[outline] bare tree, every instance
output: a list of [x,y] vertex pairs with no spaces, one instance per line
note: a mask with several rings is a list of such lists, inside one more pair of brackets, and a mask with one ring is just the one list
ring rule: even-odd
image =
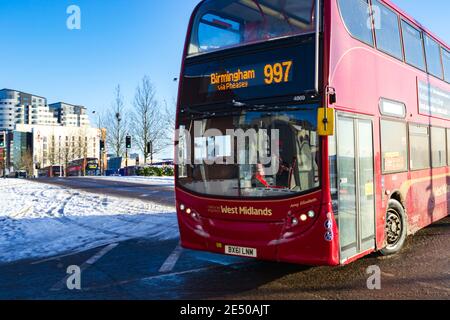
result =
[[60,153],[62,156],[62,160],[64,164],[65,171],[65,175],[67,178],[68,174],[67,169],[72,159],[71,158],[74,152],[74,148],[71,147],[71,143],[68,136],[66,136],[66,140],[62,142],[62,144],[60,147]]
[[52,135],[49,139],[48,142],[47,151],[48,149],[47,156],[47,164],[51,166],[55,165],[57,164],[56,145],[54,131]]
[[119,157],[123,155],[125,150],[125,138],[127,134],[128,123],[125,105],[123,95],[122,96],[120,85],[118,85],[115,90],[115,97],[111,109],[108,113],[106,117],[107,139],[107,143],[110,149]]
[[[144,159],[146,160],[150,157],[152,162],[155,155],[164,149],[167,144],[167,139],[166,124],[163,118],[163,114],[161,111],[161,107],[156,97],[156,91],[148,76],[145,76],[142,80],[141,84],[137,87],[133,104],[134,108],[133,115],[133,132],[135,139],[137,145],[144,155]],[[147,148],[149,143],[151,147],[149,151]]]
[[[6,175],[6,159],[2,156],[4,155],[0,155],[0,177],[2,177]],[[0,151],[0,152],[4,152],[2,151]]]
[[167,151],[169,147],[170,148],[173,149],[174,145],[176,121],[176,99],[172,99],[172,104],[168,104],[165,100],[164,103],[164,110],[163,114],[162,119],[165,125],[166,144],[165,148]]
[[26,151],[21,154],[19,160],[18,158],[14,164],[14,167],[15,171],[19,171],[23,170],[27,172],[27,175],[31,176],[34,172],[33,171],[34,166],[33,159],[32,150],[28,149]]
[[108,120],[107,122],[107,117],[108,115],[103,111],[93,111],[93,115],[95,118],[95,124],[98,129],[101,129],[106,127]]
[[[78,142],[74,147],[74,153],[76,154],[76,158],[79,159],[84,159],[83,162],[82,175],[85,176],[86,174],[86,160],[88,156],[88,137],[86,129],[86,127],[84,127],[79,130],[78,130],[76,139]],[[75,160],[75,156],[74,158],[71,160]]]
[[166,125],[171,134],[175,130],[176,120],[176,101],[177,100],[173,99],[171,104],[169,105],[165,100],[164,103],[165,107],[164,112],[164,121]]

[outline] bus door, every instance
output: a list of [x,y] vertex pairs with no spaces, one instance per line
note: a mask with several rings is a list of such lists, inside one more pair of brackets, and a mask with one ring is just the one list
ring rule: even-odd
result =
[[345,263],[349,259],[365,251],[375,248],[375,197],[374,174],[373,129],[372,119],[360,118],[343,114],[338,114],[337,129],[337,170],[338,204],[338,219],[340,239],[341,263]]

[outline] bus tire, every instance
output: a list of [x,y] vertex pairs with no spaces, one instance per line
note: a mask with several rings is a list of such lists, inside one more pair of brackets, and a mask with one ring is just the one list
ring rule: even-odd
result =
[[391,199],[389,202],[386,217],[386,224],[385,229],[386,235],[385,244],[386,246],[380,251],[382,255],[386,256],[395,254],[399,252],[403,247],[406,241],[407,235],[407,223],[406,214],[404,209],[402,205],[397,200]]

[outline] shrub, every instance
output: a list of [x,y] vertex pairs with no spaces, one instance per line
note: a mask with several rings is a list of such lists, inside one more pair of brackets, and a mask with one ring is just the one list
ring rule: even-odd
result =
[[162,174],[165,176],[174,176],[174,168],[169,166],[166,166],[162,168]]
[[163,167],[151,167],[139,168],[135,173],[139,176],[155,176],[159,177],[166,176],[174,176],[174,168],[170,166],[165,166]]
[[143,175],[145,176],[149,176],[151,175],[151,171],[149,167],[147,167],[143,169]]

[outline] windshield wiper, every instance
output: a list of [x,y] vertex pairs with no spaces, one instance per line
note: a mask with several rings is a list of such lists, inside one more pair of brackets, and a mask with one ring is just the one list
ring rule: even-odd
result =
[[302,111],[311,110],[311,108],[307,108],[303,105],[285,106],[270,105],[260,104],[252,104],[235,100],[231,100],[233,101],[223,104],[228,107],[224,109],[224,107],[206,111],[197,110],[187,107],[183,110],[187,115],[194,119],[201,118],[209,118],[219,116],[234,115],[238,115],[244,112],[269,112],[292,111]]
[[290,111],[311,110],[311,108],[304,108],[306,107],[301,105],[285,106],[272,105],[258,104],[252,104],[244,103],[237,101],[233,100],[234,101],[232,103],[236,106],[240,106],[242,111],[259,112],[264,111],[269,112]]
[[232,115],[236,114],[238,111],[221,110],[207,111],[201,111],[189,109],[184,109],[185,113],[192,119],[194,120],[198,119],[211,118],[219,116],[223,116]]

